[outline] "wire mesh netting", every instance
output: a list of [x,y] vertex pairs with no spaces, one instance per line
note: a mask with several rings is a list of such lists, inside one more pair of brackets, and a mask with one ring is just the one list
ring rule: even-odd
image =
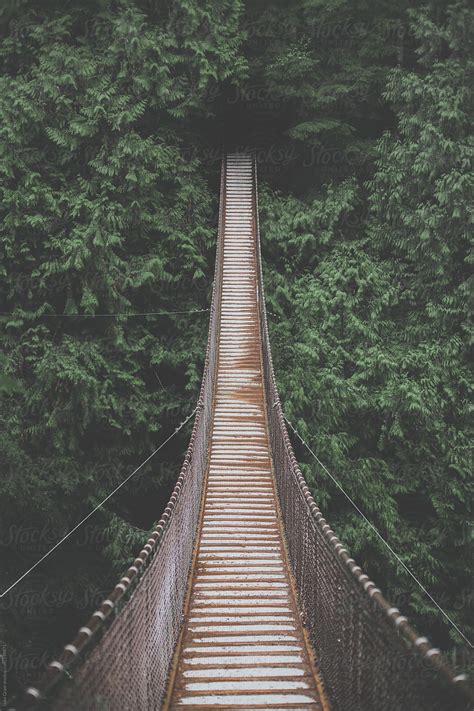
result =
[[290,561],[298,592],[301,610],[332,706],[337,711],[426,711],[471,709],[470,692],[462,677],[456,677],[438,650],[434,649],[426,638],[419,636],[397,609],[390,606],[376,586],[351,558],[320,512],[308,488],[295,458],[286,427],[274,376],[265,307],[258,219],[258,189],[255,193],[257,222],[256,228],[259,265],[259,302],[262,354],[268,423],[275,474]]
[[[222,204],[221,200],[215,274],[207,350],[202,384],[193,431],[181,473],[167,509],[144,549],[109,598],[111,602],[105,601],[74,640],[48,669],[38,689],[30,688],[25,705],[43,703],[48,709],[84,711],[123,711],[155,709],[160,707],[166,691],[169,669],[181,627],[188,577],[192,562],[194,540],[197,531],[204,479],[206,474],[216,375],[220,307],[222,284]],[[106,615],[115,618],[107,624],[103,623]],[[86,646],[93,635],[95,644]],[[65,668],[70,668],[71,674],[64,674]],[[137,572],[137,565],[142,562],[141,570]],[[221,192],[224,187],[222,171]],[[129,580],[135,572],[135,581]]]

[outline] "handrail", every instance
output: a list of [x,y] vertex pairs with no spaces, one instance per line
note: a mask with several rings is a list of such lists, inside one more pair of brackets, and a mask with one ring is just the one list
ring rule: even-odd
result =
[[[205,397],[209,390],[213,391],[215,386],[217,362],[215,356],[218,341],[215,337],[219,327],[221,294],[222,288],[222,265],[224,222],[225,168],[225,158],[223,155],[221,167],[220,199],[218,225],[218,236],[216,252],[216,266],[213,286],[207,346],[201,386],[196,408],[196,414],[188,449],[177,481],[165,510],[143,548],[109,595],[81,628],[71,643],[67,644],[57,658],[50,663],[37,685],[28,687],[18,708],[30,708],[48,697],[59,683],[67,677],[72,666],[76,665],[83,659],[85,647],[91,647],[94,640],[98,646],[101,641],[130,603],[137,588],[158,556],[166,538],[177,509],[180,503],[185,482],[189,476],[195,453],[195,446],[198,434],[203,428],[203,420],[210,420],[210,409],[213,404],[213,397]],[[196,532],[189,531],[191,549]],[[121,603],[120,615],[111,614],[116,611]],[[208,463],[202,462],[201,469]],[[83,663],[88,664],[90,657]]]
[[[453,705],[457,697],[462,708],[470,702],[474,702],[474,693],[468,682],[465,674],[456,674],[439,649],[434,648],[426,637],[420,636],[401,613],[387,601],[378,587],[351,557],[322,514],[313,497],[296,460],[286,426],[282,407],[277,388],[272,358],[265,302],[258,206],[257,163],[254,154],[256,233],[257,237],[258,287],[262,344],[267,396],[267,405],[272,419],[277,421],[279,430],[284,442],[285,453],[292,475],[302,497],[308,514],[329,546],[337,563],[348,572],[367,601],[374,604],[390,623],[394,634],[399,636],[419,659],[423,666],[444,678],[453,695]],[[295,569],[296,583],[300,590],[300,601],[303,607],[308,607],[308,601],[304,599],[299,581],[302,572]],[[316,647],[324,679],[326,650]],[[282,495],[281,482],[277,476],[280,497]],[[275,468],[278,459],[274,450]],[[290,545],[290,562],[293,563]],[[319,570],[318,575],[324,575],[324,571]]]

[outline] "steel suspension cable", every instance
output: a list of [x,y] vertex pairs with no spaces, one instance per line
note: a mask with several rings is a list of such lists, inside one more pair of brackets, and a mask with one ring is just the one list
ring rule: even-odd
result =
[[434,598],[416,576],[393,549],[371,521],[367,517],[335,477],[320,460],[312,449],[301,436],[285,415],[285,421],[296,436],[315,460],[327,474],[342,493],[369,526],[379,539],[386,547],[405,571],[412,578],[451,625],[472,649],[472,643]]
[[47,558],[90,518],[94,514],[142,468],[147,463],[183,428],[196,412],[197,406],[156,449],[133,471],[118,485],[98,504],[60,540],[26,571],[0,595],[0,600],[14,588]]
[[201,309],[182,310],[172,311],[142,312],[110,312],[90,314],[56,313],[47,313],[47,312],[40,314],[8,312],[0,312],[0,317],[12,316],[22,318],[26,315],[32,315],[38,318],[46,317],[65,318],[86,318],[109,317],[136,317],[155,316],[180,315],[200,313],[204,313],[209,312],[210,308],[203,308]]

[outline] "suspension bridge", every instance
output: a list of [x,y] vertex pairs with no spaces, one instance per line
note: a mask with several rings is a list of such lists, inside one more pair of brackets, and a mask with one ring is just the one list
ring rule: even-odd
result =
[[261,265],[256,161],[249,153],[230,153],[223,157],[216,266],[204,373],[191,439],[182,470],[166,510],[143,549],[110,594],[57,659],[51,662],[38,684],[27,689],[20,707],[84,711],[147,711],[151,709],[294,709],[318,711],[452,711],[471,708],[473,696],[464,675],[455,673],[439,651],[415,631],[397,608],[393,607],[352,558],[324,518],[304,480],[293,453],[275,383],[266,318]]

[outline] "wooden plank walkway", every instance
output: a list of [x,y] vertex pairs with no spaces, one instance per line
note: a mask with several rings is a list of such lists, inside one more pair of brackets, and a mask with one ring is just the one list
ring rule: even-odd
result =
[[209,466],[200,536],[198,542],[186,617],[164,708],[235,709],[328,709],[303,630],[289,573],[278,512],[266,422],[257,303],[257,275],[254,202],[254,183],[251,157],[244,154],[232,154],[227,157],[225,184],[223,284],[216,398]]

